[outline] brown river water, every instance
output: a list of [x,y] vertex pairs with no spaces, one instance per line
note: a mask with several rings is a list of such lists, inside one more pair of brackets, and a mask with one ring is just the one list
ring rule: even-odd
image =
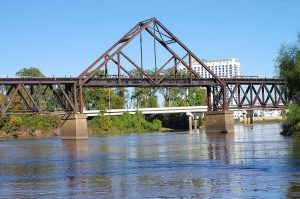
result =
[[191,134],[187,132],[177,132],[105,137],[91,137],[86,141],[64,141],[59,138],[16,140],[0,140],[0,198],[300,198],[300,140],[280,136],[281,124],[259,124],[252,126],[235,125],[235,134],[213,134],[201,132]]

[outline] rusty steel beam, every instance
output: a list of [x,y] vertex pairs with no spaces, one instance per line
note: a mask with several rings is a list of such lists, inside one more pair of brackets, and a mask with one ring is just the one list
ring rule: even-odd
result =
[[[238,83],[231,84],[227,84],[228,92],[229,96],[230,96],[227,101],[228,104],[230,104],[234,98],[235,103],[234,107],[235,106],[242,108],[248,107],[252,108],[263,107],[270,107],[277,108],[286,104],[285,95],[283,90],[278,89],[277,85],[284,85],[286,84],[279,81],[278,82],[277,84],[273,82],[271,84],[267,81],[263,81],[259,83],[256,80],[255,83],[251,82],[246,83],[244,80],[242,84]],[[230,90],[230,86],[235,88]],[[247,88],[246,89],[245,91],[243,87]]]
[[[162,46],[172,54],[175,58],[179,60],[179,62],[183,64],[188,70],[189,68],[189,67],[187,63],[182,59],[169,47],[152,32],[148,29],[150,28],[146,28],[146,31],[156,39]],[[199,78],[200,78],[199,74],[198,74],[194,71],[192,71],[195,76]]]
[[124,38],[126,38],[134,31],[140,26],[140,23],[138,23],[130,30],[119,40],[104,53],[98,58],[87,68],[79,75],[79,79],[83,79],[84,76],[97,64],[100,60],[104,58],[106,59],[106,57],[116,46],[120,44],[120,42],[124,40]]
[[17,85],[12,85],[10,89],[9,89],[8,96],[9,94],[11,92],[14,87],[15,89],[15,90],[11,97],[9,99],[8,105],[6,107],[3,112],[5,115],[7,113],[8,109],[13,101],[19,89],[20,85],[15,86]]
[[[25,92],[29,98],[31,102],[38,112],[42,112],[41,111],[34,100],[32,94],[30,93],[29,92],[24,85],[25,84],[21,84],[22,87]],[[30,108],[33,109],[33,108],[34,107]]]
[[[175,57],[174,56],[175,65],[174,63],[173,67],[172,67],[161,77],[162,78],[157,81],[156,80],[156,84],[158,84],[168,77],[171,72],[173,72],[178,64],[178,62],[177,62]],[[182,60],[188,56],[188,54],[187,54],[183,56],[182,59]]]
[[165,62],[157,71],[157,74],[160,75],[160,74],[164,68],[165,67],[174,59],[174,56],[173,56]]
[[215,78],[218,82],[224,84],[224,82],[215,74],[214,73],[212,70],[211,71],[207,65],[206,67],[206,64],[199,58],[189,49],[170,31],[160,22],[156,19],[155,18],[155,22],[166,32],[179,44],[182,48],[186,50],[187,53],[188,51],[188,55],[189,54],[199,63]]
[[[58,84],[58,86],[62,92],[69,106],[71,106],[72,110],[76,110],[75,106],[68,95],[64,89],[62,88],[61,84]],[[65,106],[67,109],[67,104]]]
[[140,67],[132,60],[125,54],[121,51],[120,54],[127,60],[135,67],[144,75],[151,81],[154,83],[156,82]]
[[[155,18],[151,18],[151,19],[140,22],[137,24],[126,34],[111,47],[80,74],[78,78],[79,85],[85,86],[90,80],[94,78],[95,74],[105,65],[105,76],[107,76],[108,67],[107,64],[111,59],[113,61],[115,55],[117,55],[119,60],[119,52],[124,56],[125,53],[121,52],[129,43],[139,35],[140,35],[141,64],[141,68],[135,63],[127,56],[127,60],[132,64],[150,81],[154,83],[159,84],[163,79],[158,80],[158,75],[160,75],[162,69],[168,64],[169,59],[163,67],[157,69],[156,62],[156,40],[177,60],[183,65],[187,68],[190,74],[190,84],[192,84],[192,80],[196,78],[200,78],[199,74],[193,70],[191,66],[193,59],[197,61],[212,75],[213,79],[216,83],[220,83],[224,84],[224,82],[219,78],[193,53],[176,37],[164,26]],[[154,44],[154,65],[155,69],[153,78],[143,70],[143,55],[142,36],[141,34],[144,30],[150,34],[153,38]],[[186,51],[189,57],[189,62],[188,64],[173,51],[169,46],[172,43],[177,43],[182,49]],[[118,66],[118,79],[121,83],[120,69],[128,75],[129,74],[126,69],[122,69],[120,61],[116,61]],[[166,78],[170,73],[167,72],[163,77]],[[177,66],[175,66],[175,74],[177,71]],[[167,41],[162,38],[167,37]],[[150,25],[153,24],[153,27]],[[170,69],[171,71],[174,69]]]
[[[19,81],[19,84],[16,84],[15,79],[13,83],[11,83],[11,80],[4,82],[0,92],[3,96],[0,111],[1,114],[17,114],[26,112],[27,113],[43,113],[47,112],[47,105],[43,110],[42,104],[42,100],[47,104],[51,97],[56,101],[54,106],[55,112],[58,112],[57,105],[58,104],[64,112],[78,112],[77,101],[78,101],[76,91],[77,93],[77,84],[71,84],[69,83],[65,84],[61,84],[54,81],[50,84],[47,85],[42,83],[45,88],[42,88],[41,85],[36,82],[32,83],[31,80],[25,81],[23,79]],[[11,109],[16,100],[23,105],[18,109]],[[19,98],[15,98],[18,94]],[[50,80],[44,80],[47,82]],[[51,90],[48,92],[48,88]]]
[[[88,83],[81,87],[78,83],[62,83],[53,79],[51,84],[45,84],[42,79],[32,82],[31,78],[27,80],[21,79],[17,85],[17,79],[5,81],[2,79],[3,84],[1,91],[3,98],[0,110],[2,114],[12,114],[10,107],[15,100],[16,95],[19,95],[21,101],[27,108],[25,111],[28,113],[46,113],[48,110],[42,110],[41,99],[48,101],[52,96],[58,106],[54,106],[55,112],[83,112],[84,101],[83,88],[94,87],[171,87],[206,87],[208,92],[207,96],[208,110],[217,110],[226,109],[234,107],[245,108],[257,108],[261,107],[276,108],[281,107],[286,103],[284,90],[281,90],[279,86],[286,84],[279,79],[264,79],[250,81],[249,79],[242,79],[230,81],[232,83],[226,83],[226,89],[221,85],[216,83],[213,78],[207,79],[193,79],[193,83],[191,86],[189,77],[185,78],[167,77],[157,84],[157,82],[153,83],[146,78],[131,78],[105,77],[103,78],[91,79]],[[47,77],[44,81],[49,83],[49,79]],[[23,109],[17,113],[24,113]],[[234,106],[229,104],[234,101]],[[51,92],[47,94],[49,88]]]
[[[148,20],[145,24],[141,22],[139,24],[139,28],[133,34],[126,38],[122,37],[124,39],[122,39],[117,42],[118,44],[123,43],[122,45],[109,56],[108,59],[104,60],[101,64],[89,74],[86,72],[87,70],[79,76],[79,84],[82,85],[84,84],[94,76],[106,63],[118,53],[125,47],[141,32],[149,25],[155,20],[153,19]],[[110,51],[116,47],[118,45],[111,47],[109,52],[108,51],[101,56],[102,58],[106,56]],[[88,67],[89,71],[93,67]],[[85,79],[84,76],[87,76]],[[101,60],[100,58],[99,62]]]

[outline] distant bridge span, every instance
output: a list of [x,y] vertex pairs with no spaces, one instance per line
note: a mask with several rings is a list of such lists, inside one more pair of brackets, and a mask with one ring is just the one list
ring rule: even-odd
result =
[[[142,113],[144,115],[166,114],[185,113],[202,113],[207,112],[207,106],[186,106],[182,107],[165,107],[153,108],[123,109],[110,109],[103,111],[103,114],[107,116],[117,116],[121,115],[126,112],[129,112],[130,114],[134,114],[138,111]],[[100,115],[101,111],[99,110],[84,110],[83,114],[84,112],[88,117],[92,117]],[[273,108],[275,107],[269,108],[264,108],[260,107],[255,109],[263,109],[274,110],[283,109],[281,108]],[[229,109],[234,111],[239,110],[243,110],[235,106],[231,106],[233,107],[229,107]],[[251,109],[253,109],[250,107],[243,107],[244,110]]]
[[[104,115],[112,116],[121,115],[125,112],[130,112],[128,113],[133,114],[137,112],[138,111],[145,115],[152,114],[162,114],[181,113],[186,113],[190,112],[191,113],[206,112],[207,110],[207,106],[187,106],[185,107],[168,107],[152,108],[148,108],[128,109],[109,109],[105,111],[104,110]],[[100,114],[100,110],[87,110],[83,112],[86,114],[87,114],[88,117],[97,116]]]

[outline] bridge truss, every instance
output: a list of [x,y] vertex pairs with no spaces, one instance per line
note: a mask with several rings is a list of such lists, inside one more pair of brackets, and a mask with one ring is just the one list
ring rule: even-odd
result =
[[[147,20],[139,22],[104,53],[98,58],[76,78],[0,78],[0,83],[2,102],[0,110],[1,114],[18,113],[49,113],[53,112],[72,113],[83,112],[84,102],[83,89],[89,87],[181,87],[202,87],[207,89],[207,101],[208,111],[217,110],[226,110],[234,106],[240,108],[249,108],[270,107],[277,108],[281,107],[286,103],[284,87],[286,83],[281,79],[242,78],[226,79],[218,77],[208,66],[188,48],[160,22],[155,17]],[[202,65],[203,67],[212,78],[202,78],[191,66],[196,63]],[[179,66],[184,67],[186,72],[179,71]],[[20,107],[16,110],[16,102],[18,102]]]

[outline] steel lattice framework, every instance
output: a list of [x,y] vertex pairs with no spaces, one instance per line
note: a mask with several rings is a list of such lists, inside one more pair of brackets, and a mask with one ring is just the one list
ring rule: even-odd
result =
[[[61,112],[65,113],[74,112],[83,112],[84,100],[83,89],[87,87],[203,87],[207,89],[208,111],[215,110],[225,110],[232,107],[247,108],[267,107],[276,108],[282,107],[286,102],[286,90],[283,89],[286,82],[280,79],[254,78],[238,78],[226,79],[218,77],[208,66],[188,48],[160,22],[155,17],[147,20],[139,22],[104,53],[98,58],[76,78],[0,78],[0,87],[3,98],[0,110],[1,114],[15,113],[12,105],[15,100],[21,103],[24,110],[16,113],[38,113]],[[154,63],[149,64],[153,67],[150,70],[143,65],[143,61],[147,55],[144,49],[145,41],[143,37],[145,34],[152,38]],[[202,66],[212,78],[202,78],[191,66],[196,62]],[[139,54],[140,58],[139,62],[129,53],[125,50],[132,44],[137,45],[139,50],[134,54]],[[158,56],[163,53],[157,49],[163,49],[166,58],[159,65]],[[186,68],[187,73],[181,73],[178,69],[179,65]],[[52,105],[44,105],[45,102],[49,103],[50,98]]]

